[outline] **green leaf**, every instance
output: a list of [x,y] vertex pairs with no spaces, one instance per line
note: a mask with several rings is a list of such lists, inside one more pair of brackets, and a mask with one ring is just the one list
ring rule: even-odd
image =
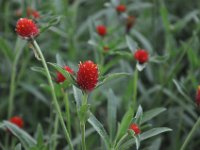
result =
[[75,84],[74,80],[71,74],[62,68],[62,67],[55,63],[51,63],[49,61],[48,64],[50,64],[52,66],[66,78],[70,83]]
[[109,74],[105,77],[104,77],[102,81],[101,80],[97,86],[98,87],[111,80],[123,77],[131,76],[131,74],[127,73],[112,73],[114,74]]
[[132,121],[133,116],[134,112],[132,108],[130,107],[129,109],[124,116],[118,129],[116,140],[117,141],[126,133]]
[[40,73],[46,76],[46,70],[45,72],[44,68],[40,67],[31,67],[31,71],[32,70],[36,72]]
[[0,37],[0,46],[1,44],[0,49],[5,56],[11,61],[15,58],[14,57],[13,48],[10,47],[11,44],[3,38]]
[[5,127],[9,129],[12,133],[14,135],[19,139],[22,144],[26,149],[29,149],[38,143],[26,132],[15,125],[7,121],[4,121],[4,123]]
[[154,56],[150,57],[150,62],[159,63],[165,63],[169,58],[169,54],[162,56]]
[[145,140],[152,137],[162,133],[165,132],[172,131],[172,129],[165,127],[157,127],[159,128],[154,128],[142,133],[140,136],[141,141],[142,140]]
[[22,148],[21,143],[20,143],[16,145],[14,150],[22,150]]
[[37,144],[38,146],[42,146],[44,144],[43,139],[43,130],[40,124],[39,124],[37,128],[37,135],[36,133],[37,140]]
[[143,110],[140,104],[139,106],[134,119],[134,122],[140,125],[142,120],[143,114]]
[[108,116],[108,122],[109,128],[111,139],[113,139],[115,135],[116,131],[117,117],[117,98],[112,90],[113,89],[109,89],[107,93],[106,91],[106,95],[108,102],[107,106]]
[[138,41],[140,41],[145,49],[149,51],[149,52],[153,52],[153,49],[151,44],[150,43],[141,33],[134,29],[132,29],[131,32],[134,37],[138,39]]
[[82,99],[83,95],[82,91],[75,86],[73,86],[73,92],[76,103],[78,109],[80,107],[82,103]]
[[130,51],[133,53],[137,50],[137,44],[133,41],[131,37],[127,35],[126,37],[126,41]]
[[48,105],[49,103],[46,97],[34,86],[30,84],[24,83],[20,83],[21,87],[25,90],[28,91],[38,98],[40,100],[46,104]]
[[150,120],[158,115],[166,110],[166,108],[157,108],[144,112],[141,123],[143,124],[144,123]]
[[90,113],[89,112],[90,105],[88,104],[83,104],[83,106],[82,104],[78,110],[78,115],[81,123],[85,123],[89,117]]
[[102,139],[105,143],[108,148],[110,145],[109,137],[106,131],[103,126],[96,118],[91,112],[88,120],[88,121],[94,128],[101,137]]

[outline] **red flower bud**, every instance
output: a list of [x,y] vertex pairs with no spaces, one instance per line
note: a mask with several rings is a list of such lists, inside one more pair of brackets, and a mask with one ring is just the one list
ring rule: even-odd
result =
[[147,51],[145,50],[140,49],[136,51],[134,55],[134,58],[141,64],[146,63],[148,61],[149,55]]
[[136,18],[133,16],[128,16],[126,23],[126,31],[128,34],[130,30],[135,23]]
[[[57,83],[61,83],[65,81],[67,79],[59,72],[57,72],[57,76],[56,81]],[[69,66],[64,66],[63,68],[68,72],[71,74],[75,73],[74,72]]]
[[24,124],[24,122],[22,118],[18,116],[15,116],[11,118],[10,117],[9,122],[12,122],[10,123],[14,124],[20,128],[23,128]]
[[27,17],[31,17],[31,16],[35,19],[41,18],[40,17],[40,16],[39,12],[35,10],[30,7],[27,7],[26,11],[27,15]]
[[39,34],[39,30],[36,24],[30,19],[24,18],[20,18],[17,23],[16,25],[16,29],[15,29],[18,35],[25,39],[28,39],[33,38]]
[[197,90],[196,97],[196,103],[199,108],[200,104],[200,87],[199,85]]
[[106,52],[110,49],[109,48],[108,46],[104,46],[103,48],[104,52]]
[[126,6],[121,4],[122,5],[118,5],[116,8],[117,11],[121,13],[126,11]]
[[135,132],[135,136],[136,135],[141,133],[141,131],[138,126],[138,125],[133,123],[133,124],[130,125],[129,129],[134,131]]
[[79,69],[77,73],[77,83],[80,87],[83,90],[89,92],[87,91],[92,91],[95,87],[98,81],[98,69],[97,65],[93,63],[93,62],[89,60],[90,61],[87,61],[83,63],[80,62],[79,67]]
[[100,25],[96,27],[96,29],[99,35],[101,36],[105,36],[107,34],[107,30],[105,26],[104,25]]

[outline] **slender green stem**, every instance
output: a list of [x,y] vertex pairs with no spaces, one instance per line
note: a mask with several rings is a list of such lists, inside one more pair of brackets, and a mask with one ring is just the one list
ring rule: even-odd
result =
[[86,150],[85,139],[85,123],[80,123],[81,129],[81,133],[82,137],[81,135],[82,139],[82,150]]
[[181,148],[179,149],[181,150],[185,150],[187,145],[192,138],[193,135],[200,125],[200,116],[196,122],[188,135],[185,140]]
[[55,106],[56,111],[59,118],[60,122],[65,134],[66,139],[69,145],[71,150],[73,150],[73,148],[72,143],[70,138],[69,133],[64,122],[64,119],[63,119],[61,110],[58,102],[56,96],[54,87],[50,73],[48,68],[47,65],[46,61],[41,50],[39,46],[35,40],[32,40],[32,43],[40,58],[42,62],[44,68],[46,72],[47,78],[50,86],[51,92],[53,98],[53,102]]
[[137,92],[137,87],[138,75],[138,71],[136,68],[135,71],[133,75],[133,108],[135,112],[136,106]]
[[127,133],[123,136],[122,137],[118,142],[114,149],[117,150],[119,147],[121,145],[128,135],[128,133]]
[[65,106],[66,112],[66,116],[67,124],[67,128],[69,132],[70,138],[71,136],[71,123],[70,112],[69,101],[68,94],[63,91],[64,97]]
[[[86,150],[85,137],[85,121],[81,121],[83,122],[80,122],[81,132],[82,137],[81,135],[82,138],[82,150]],[[84,93],[83,96],[82,106],[87,104],[88,94],[86,93]]]

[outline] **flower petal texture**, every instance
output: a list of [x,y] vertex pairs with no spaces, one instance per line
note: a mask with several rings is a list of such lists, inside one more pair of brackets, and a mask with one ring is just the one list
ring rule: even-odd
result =
[[141,64],[143,64],[147,62],[149,58],[149,55],[147,51],[142,49],[137,50],[134,54],[134,58]]
[[107,30],[105,26],[104,25],[100,25],[96,27],[97,33],[101,36],[105,36],[107,34]]
[[83,62],[85,63],[80,63],[79,65],[79,69],[77,73],[77,83],[81,89],[87,92],[89,92],[93,90],[97,84],[98,80],[98,68],[96,64],[89,60],[87,61]]
[[121,12],[125,12],[126,10],[126,6],[121,4],[122,5],[118,5],[116,8],[117,11],[121,13]]
[[134,131],[136,135],[141,133],[141,131],[137,124],[134,124],[134,123],[130,125],[129,129]]
[[25,39],[28,39],[33,38],[39,34],[39,30],[36,24],[30,19],[25,18],[21,18],[17,21],[16,28],[17,29],[15,29],[18,35]]
[[18,116],[15,116],[11,118],[10,117],[9,122],[12,122],[10,123],[14,124],[20,128],[23,128],[24,124],[24,122],[22,118]]

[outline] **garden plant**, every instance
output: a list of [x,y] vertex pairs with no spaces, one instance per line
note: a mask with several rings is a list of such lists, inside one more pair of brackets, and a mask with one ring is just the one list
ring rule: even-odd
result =
[[0,150],[137,150],[198,150],[200,146],[200,95],[200,6],[199,0],[188,1],[184,0],[51,0],[0,0],[1,15],[0,34],[0,143]]

